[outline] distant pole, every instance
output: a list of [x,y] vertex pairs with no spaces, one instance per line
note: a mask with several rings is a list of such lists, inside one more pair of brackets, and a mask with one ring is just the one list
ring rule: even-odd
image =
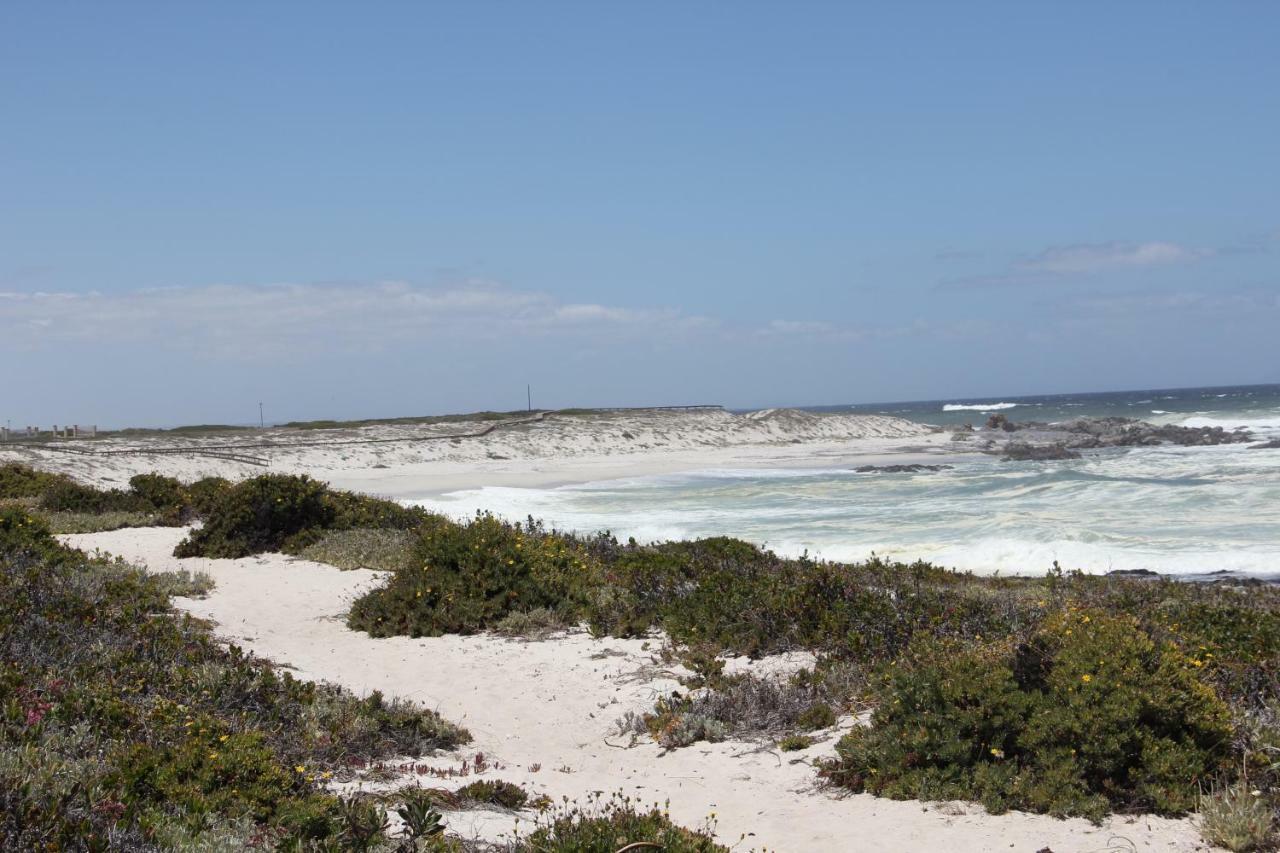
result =
[[263,409],[263,403],[261,402],[259,403],[260,417],[260,430],[265,428],[264,422]]
[[530,413],[532,409],[531,400],[531,384],[527,386],[527,408]]

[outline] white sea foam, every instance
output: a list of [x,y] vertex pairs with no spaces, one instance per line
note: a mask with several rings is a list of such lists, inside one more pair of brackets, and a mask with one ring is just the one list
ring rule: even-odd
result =
[[1224,415],[1216,417],[1208,417],[1204,416],[1212,413],[1199,413],[1182,421],[1182,426],[1193,427],[1221,427],[1227,430],[1234,430],[1240,428],[1244,428],[1260,432],[1280,431],[1280,413],[1264,413],[1260,412],[1234,415]]
[[943,411],[949,412],[954,411],[993,411],[1013,408],[1019,405],[1018,403],[1002,402],[978,404],[971,405],[969,404],[944,404]]
[[1280,543],[1273,534],[1280,526],[1280,454],[1260,453],[1238,444],[1213,447],[1164,446],[1105,452],[1053,465],[1000,463],[985,457],[958,461],[953,469],[909,477],[860,477],[841,469],[809,469],[708,471],[608,481],[549,489],[487,488],[457,492],[421,501],[421,505],[457,517],[470,517],[479,507],[516,521],[531,515],[554,527],[588,533],[608,529],[621,539],[658,541],[730,534],[793,557],[804,553],[836,560],[863,559],[873,552],[904,560],[924,559],[973,572],[1042,573],[1056,560],[1065,568],[1094,572],[1144,568],[1168,573],[1191,574],[1222,570],[1252,574],[1280,573]]

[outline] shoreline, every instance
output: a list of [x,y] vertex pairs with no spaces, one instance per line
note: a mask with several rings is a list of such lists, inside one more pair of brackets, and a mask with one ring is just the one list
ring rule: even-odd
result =
[[333,486],[397,500],[412,500],[442,496],[455,492],[490,487],[545,489],[633,478],[729,470],[830,469],[868,465],[928,463],[935,464],[975,458],[975,452],[957,452],[944,434],[939,442],[903,446],[878,440],[804,445],[789,447],[740,447],[586,456],[560,460],[530,459],[495,460],[470,463],[433,462],[405,465],[397,469],[339,471],[323,478]]

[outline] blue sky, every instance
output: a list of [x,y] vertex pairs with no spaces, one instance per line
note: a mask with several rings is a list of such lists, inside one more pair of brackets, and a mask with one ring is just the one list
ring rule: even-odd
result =
[[374,416],[520,407],[529,381],[541,406],[707,403],[760,406],[1280,381],[1280,50],[1280,5],[1272,3],[318,3],[11,3],[0,9],[0,410],[16,422],[180,423],[253,421],[261,398],[273,419]]

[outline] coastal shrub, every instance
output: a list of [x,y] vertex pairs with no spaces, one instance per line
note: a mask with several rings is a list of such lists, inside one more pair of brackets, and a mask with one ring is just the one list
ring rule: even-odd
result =
[[798,751],[806,749],[815,743],[814,739],[808,735],[800,734],[795,734],[782,737],[777,744],[780,751],[786,752],[793,751]]
[[1204,840],[1213,846],[1224,848],[1235,853],[1246,853],[1271,848],[1275,818],[1274,808],[1261,790],[1250,789],[1244,780],[1200,796],[1198,815],[1201,834]]
[[197,556],[223,558],[238,558],[258,553],[282,550],[294,539],[308,532],[328,528],[332,523],[335,515],[333,506],[325,500],[326,486],[304,475],[268,474],[246,480],[233,486],[217,499],[203,527],[194,531],[175,549],[175,555],[181,557]]
[[528,800],[528,795],[524,789],[512,783],[501,780],[480,780],[466,785],[456,791],[456,795],[464,799],[475,803],[499,806],[503,808],[514,809],[522,808]]
[[555,633],[572,627],[564,615],[545,606],[526,611],[513,611],[493,624],[492,629],[494,633],[504,636],[528,639],[543,639]]
[[[321,790],[326,778],[345,778],[370,762],[451,747],[468,740],[466,732],[425,709],[374,694],[361,700],[334,686],[298,680],[232,647],[222,648],[202,622],[171,612],[163,583],[123,564],[92,560],[57,545],[39,519],[9,509],[0,513],[0,674],[0,849],[152,849],[159,838],[177,839],[198,849],[253,836],[273,845],[277,839],[305,836],[321,848],[343,844],[340,804]],[[325,814],[339,816],[327,834],[314,835]]]
[[186,523],[192,516],[187,489],[181,482],[174,478],[152,473],[135,475],[129,481],[130,493],[136,497],[142,505],[158,514],[161,522],[166,525],[174,526]]
[[473,633],[495,624],[512,613],[544,608],[571,614],[582,607],[597,570],[593,558],[573,540],[533,527],[505,523],[490,515],[479,515],[465,525],[445,524],[423,529],[414,547],[412,565],[397,572],[385,586],[372,590],[353,604],[347,624],[377,637],[398,635],[433,636],[448,633]]
[[574,804],[557,807],[539,819],[536,830],[512,846],[516,853],[611,853],[627,849],[658,849],[671,853],[727,853],[731,849],[715,842],[713,826],[708,825],[694,831],[672,824],[666,809],[656,805],[646,808],[625,795],[615,794],[605,801],[599,794],[592,796],[585,805]]
[[209,503],[204,526],[192,532],[175,550],[175,555],[235,558],[274,551],[298,554],[321,541],[329,531],[368,528],[391,530],[407,530],[447,523],[441,517],[417,508],[405,508],[394,502],[330,489],[323,483],[304,475],[268,474],[246,480],[223,489],[215,483],[200,486],[200,503]]
[[388,529],[355,528],[347,530],[333,530],[324,534],[322,538],[301,550],[298,555],[309,560],[325,563],[344,570],[361,569],[371,569],[385,571],[398,571],[413,565],[413,552],[414,534],[406,530]]
[[52,532],[56,534],[85,534],[117,530],[124,528],[153,526],[157,524],[156,514],[149,512],[106,512],[100,513],[54,512],[40,510],[39,514],[49,525]]
[[868,727],[854,729],[839,741],[836,758],[822,771],[833,783],[894,798],[975,799],[995,813],[1009,808],[1098,818],[1110,808],[1179,814],[1195,808],[1197,786],[1224,769],[1232,735],[1228,709],[1199,678],[1200,670],[1171,644],[1156,644],[1133,618],[1088,611],[1068,611],[1053,616],[1023,641],[1008,640],[965,646],[954,640],[918,642],[887,671],[874,690],[877,706]]
[[873,558],[863,563],[847,564],[784,558],[740,540],[720,537],[689,542],[618,546],[599,539],[590,545],[603,562],[604,586],[593,595],[589,616],[593,631],[631,637],[657,625],[680,643],[710,643],[726,651],[756,657],[799,647],[840,654],[863,661],[892,659],[920,630],[934,636],[981,636],[1008,632],[1034,618],[1033,606],[998,582],[979,590],[962,577],[923,563],[903,564]]
[[52,484],[68,479],[63,476],[42,471],[17,463],[0,464],[0,499],[35,498],[41,496]]
[[203,572],[192,572],[185,570],[150,573],[150,577],[160,589],[163,594],[170,597],[175,596],[194,598],[204,598],[215,588],[215,582],[211,576]]
[[48,522],[41,517],[17,506],[0,507],[0,560],[15,561],[20,560],[60,563],[83,557],[78,552],[63,546],[55,540]]
[[128,512],[146,511],[152,508],[139,496],[131,492],[117,489],[103,490],[68,479],[59,479],[49,484],[40,497],[40,508],[52,511],[83,513]]
[[213,513],[218,502],[231,487],[230,481],[220,477],[206,477],[188,484],[185,488],[187,499],[191,514],[198,518],[207,518]]
[[776,676],[763,677],[747,673],[713,677],[700,688],[684,693],[676,692],[660,698],[653,711],[638,719],[624,718],[618,729],[625,734],[648,734],[666,749],[686,746],[699,740],[717,741],[730,737],[775,739],[784,734],[796,734],[832,727],[837,721],[835,706],[842,705],[862,682],[858,671],[846,665],[826,663],[818,674],[805,669],[788,678]]

